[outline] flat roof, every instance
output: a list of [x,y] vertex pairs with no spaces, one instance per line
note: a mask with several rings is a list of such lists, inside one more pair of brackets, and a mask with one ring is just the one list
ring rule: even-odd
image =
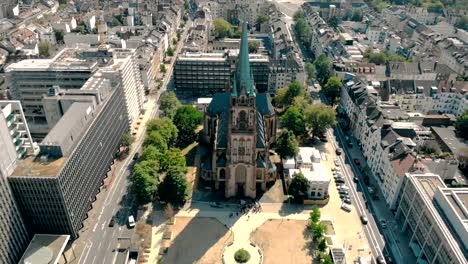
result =
[[67,158],[68,157],[63,157],[56,159],[52,159],[50,158],[46,160],[41,160],[40,156],[30,156],[18,163],[18,165],[10,177],[22,177],[26,176],[33,177],[57,177]]
[[59,235],[39,234],[35,234],[33,238],[29,244],[20,261],[19,260],[19,264],[54,264],[58,263],[67,243],[71,237],[68,235]]
[[460,141],[460,139],[456,137],[454,127],[431,127],[431,128],[435,134],[439,137],[450,150],[453,154],[458,154],[459,150],[465,147],[464,143]]
[[299,152],[297,156],[298,162],[307,163],[312,163],[314,159],[319,161],[321,158],[319,150],[313,147],[300,147],[299,150]]
[[320,163],[312,163],[312,168],[308,168],[292,169],[289,170],[289,175],[292,176],[295,174],[299,173],[299,172],[303,174],[306,179],[310,182],[330,182],[331,178],[328,171],[326,166],[324,164]]

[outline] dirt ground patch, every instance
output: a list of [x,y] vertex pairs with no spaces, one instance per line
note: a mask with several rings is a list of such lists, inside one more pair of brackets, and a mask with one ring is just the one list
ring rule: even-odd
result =
[[304,235],[308,233],[307,226],[307,221],[295,220],[269,220],[252,233],[251,240],[263,250],[265,264],[273,264],[294,263],[298,264],[307,263],[315,263],[312,257],[310,239]]
[[163,258],[163,263],[173,264],[171,263],[189,264],[193,263],[204,264],[221,263],[221,259],[222,251],[225,245],[231,242],[233,238],[229,230],[217,220],[213,218],[195,217],[197,218],[185,217],[177,217],[174,225],[172,228],[173,233],[172,235],[173,239],[167,253]]

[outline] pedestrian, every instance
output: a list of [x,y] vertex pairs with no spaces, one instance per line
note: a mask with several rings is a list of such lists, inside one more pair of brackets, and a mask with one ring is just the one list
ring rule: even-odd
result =
[[249,220],[250,216],[249,214],[248,217],[247,222]]

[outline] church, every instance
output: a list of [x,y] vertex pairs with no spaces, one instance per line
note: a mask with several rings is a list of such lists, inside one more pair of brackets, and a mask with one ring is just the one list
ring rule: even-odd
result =
[[215,94],[205,113],[204,122],[203,141],[209,145],[209,151],[201,158],[201,176],[204,180],[214,182],[215,190],[224,190],[226,198],[235,196],[256,198],[257,190],[266,191],[267,183],[276,181],[276,168],[270,159],[269,153],[271,144],[275,142],[277,121],[276,116],[270,97],[267,93],[257,93],[253,79],[249,60],[247,23],[242,23],[242,33],[238,63],[225,92]]

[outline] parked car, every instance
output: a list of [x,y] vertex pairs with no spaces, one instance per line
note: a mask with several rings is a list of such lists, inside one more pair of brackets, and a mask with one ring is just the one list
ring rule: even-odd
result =
[[337,183],[345,183],[345,182],[344,178],[336,178],[335,181]]
[[342,203],[341,208],[343,210],[347,212],[351,212],[352,211],[352,207],[345,203]]
[[113,227],[115,224],[115,217],[112,217],[109,223],[109,227]]
[[376,259],[377,264],[386,264],[385,260],[383,256],[378,256]]
[[338,190],[339,195],[340,194],[344,194],[348,195],[349,194],[348,190],[343,190],[342,189]]
[[334,159],[334,162],[335,166],[339,167],[340,166],[339,161],[338,159]]
[[337,155],[341,155],[342,153],[342,149],[341,148],[337,148],[335,152],[336,152]]
[[347,141],[347,144],[349,148],[353,148],[353,143],[351,141]]
[[357,183],[359,180],[357,176],[354,176],[353,179],[353,181]]
[[129,228],[131,228],[135,227],[135,220],[133,216],[134,215],[130,215],[128,218],[128,224]]
[[350,198],[348,197],[346,197],[342,199],[343,202],[347,204],[351,204],[352,203]]
[[214,202],[210,203],[210,206],[216,208],[222,208],[223,206],[221,203],[217,202]]
[[354,158],[354,162],[359,168],[361,164],[360,165],[360,160],[356,158],[355,160]]
[[328,142],[328,140],[326,136],[322,136],[321,138],[320,136],[320,141],[324,142]]
[[360,218],[362,224],[365,225],[368,223],[368,219],[367,216],[363,215],[361,215]]
[[380,220],[380,225],[381,223],[382,228],[385,228],[383,229],[387,228],[387,221],[385,219],[381,219],[383,220]]
[[338,186],[338,189],[343,190],[349,191],[350,188],[344,184],[342,184]]
[[339,195],[340,199],[344,199],[349,198],[349,194],[347,193],[339,193]]
[[136,152],[133,157],[134,162],[135,161],[139,159],[139,154],[140,153]]

